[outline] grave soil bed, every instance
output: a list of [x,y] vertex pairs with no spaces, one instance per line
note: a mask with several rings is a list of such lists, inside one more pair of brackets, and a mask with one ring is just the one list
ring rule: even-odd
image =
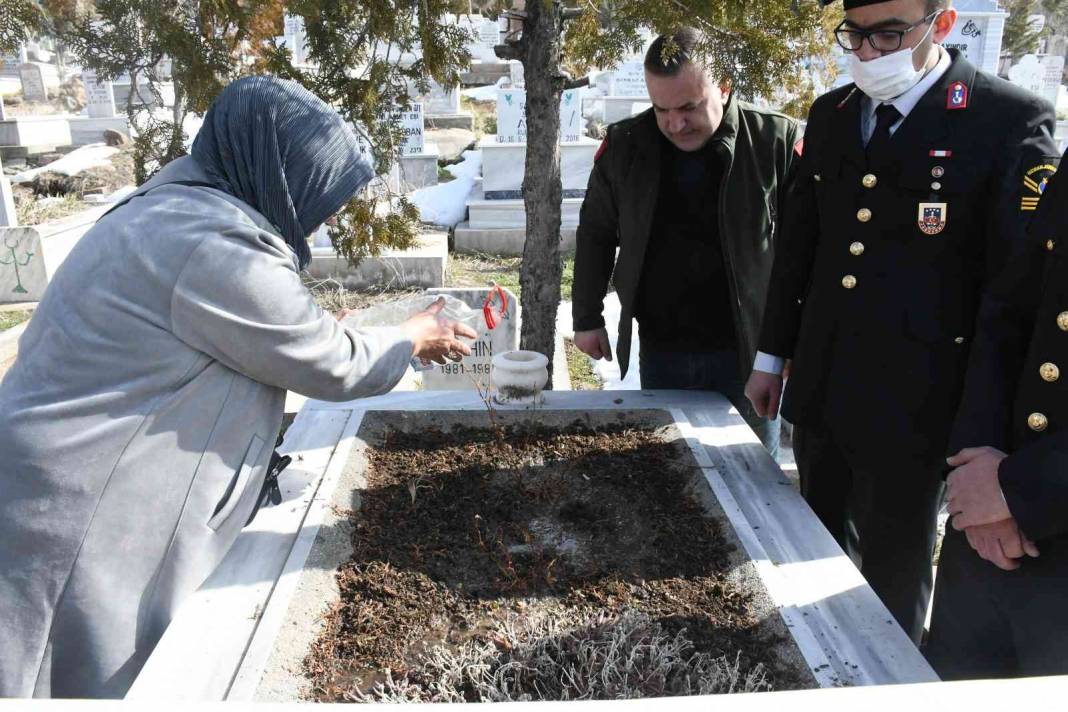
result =
[[[316,548],[335,551],[336,563],[314,553],[309,563],[327,571],[337,595],[303,647],[304,695],[320,701],[500,701],[526,699],[604,699],[815,687],[815,682],[668,413],[659,411],[580,414],[573,413],[369,413],[358,434],[368,445],[355,451],[333,504],[338,524],[319,535]],[[339,547],[322,540],[345,537]],[[298,598],[291,609],[308,609]]]

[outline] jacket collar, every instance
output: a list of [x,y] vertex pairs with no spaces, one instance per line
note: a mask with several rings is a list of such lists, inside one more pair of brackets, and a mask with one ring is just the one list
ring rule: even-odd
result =
[[[732,90],[725,107],[720,125],[717,130],[709,140],[708,146],[724,146],[729,154],[733,154],[739,130],[740,114],[738,103]],[[657,124],[654,109],[650,108],[640,115],[641,130],[645,135],[644,140],[640,142],[640,150],[646,155],[647,159],[652,159],[659,163],[663,136]]]

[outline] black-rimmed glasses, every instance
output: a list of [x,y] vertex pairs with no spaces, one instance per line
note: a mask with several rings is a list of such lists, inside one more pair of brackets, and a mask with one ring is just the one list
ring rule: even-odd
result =
[[866,30],[847,27],[847,20],[838,25],[834,32],[836,40],[842,48],[852,52],[858,51],[866,38],[873,50],[884,52],[894,52],[901,48],[904,36],[915,28],[933,21],[942,11],[936,11],[904,29],[896,30],[883,29],[873,30]]

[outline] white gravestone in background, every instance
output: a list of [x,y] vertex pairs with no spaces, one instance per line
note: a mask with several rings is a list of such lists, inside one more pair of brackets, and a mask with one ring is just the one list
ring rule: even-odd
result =
[[306,33],[304,19],[302,16],[287,15],[284,16],[284,35],[286,39],[286,44],[291,52],[294,64],[304,64],[306,60],[306,51],[305,47],[306,37]]
[[956,0],[953,4],[960,14],[952,31],[943,43],[946,48],[957,49],[970,63],[989,73],[997,73],[1006,14],[998,5],[997,0]]
[[[497,99],[497,143],[526,143],[525,90],[498,90]],[[581,96],[579,89],[565,90],[561,95],[560,118],[560,143],[576,143],[581,141],[583,134],[583,119],[581,113]]]
[[402,110],[398,109],[391,114],[390,118],[398,122],[403,136],[400,155],[405,156],[420,155],[424,153],[424,117],[422,104],[416,103]]
[[1046,55],[1041,57],[1031,54],[1023,56],[1019,63],[1009,69],[1008,76],[1010,82],[1039,95],[1052,103],[1056,103],[1065,62],[1064,57]]
[[482,44],[491,48],[500,43],[500,30],[498,20],[484,19],[479,30],[479,39]]
[[92,118],[112,118],[116,116],[116,110],[112,85],[111,81],[100,81],[95,71],[86,69],[82,75],[85,88],[88,115]]
[[30,63],[19,65],[19,73],[24,99],[31,102],[44,102],[48,101],[48,96],[41,67],[36,64]]
[[640,98],[644,99],[648,98],[648,94],[643,63],[639,61],[629,61],[623,63],[615,70],[611,85],[611,96],[617,97]]
[[525,86],[525,70],[522,62],[515,60],[511,60],[509,63],[509,69],[511,85],[512,88],[521,88]]
[[491,361],[494,354],[518,348],[519,326],[518,302],[514,294],[508,290],[502,289],[507,301],[507,309],[504,317],[500,316],[500,295],[494,295],[491,307],[496,326],[491,330],[484,319],[483,306],[490,289],[429,289],[427,295],[444,294],[461,300],[477,313],[477,325],[473,326],[479,337],[469,344],[473,353],[458,362],[449,362],[443,365],[435,364],[433,368],[423,372],[423,389],[428,390],[487,390],[491,380]]

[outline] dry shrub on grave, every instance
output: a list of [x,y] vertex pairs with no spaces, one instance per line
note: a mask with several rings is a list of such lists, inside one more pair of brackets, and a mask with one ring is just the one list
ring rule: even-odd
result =
[[468,641],[457,647],[437,646],[422,655],[418,667],[396,680],[388,670],[385,682],[377,683],[369,693],[355,693],[356,702],[496,702],[556,700],[605,700],[770,691],[762,664],[742,671],[740,662],[696,652],[684,629],[672,636],[646,614],[628,610],[617,618],[599,614],[569,630],[564,618],[546,616],[534,622],[514,617],[501,622],[490,636]]

